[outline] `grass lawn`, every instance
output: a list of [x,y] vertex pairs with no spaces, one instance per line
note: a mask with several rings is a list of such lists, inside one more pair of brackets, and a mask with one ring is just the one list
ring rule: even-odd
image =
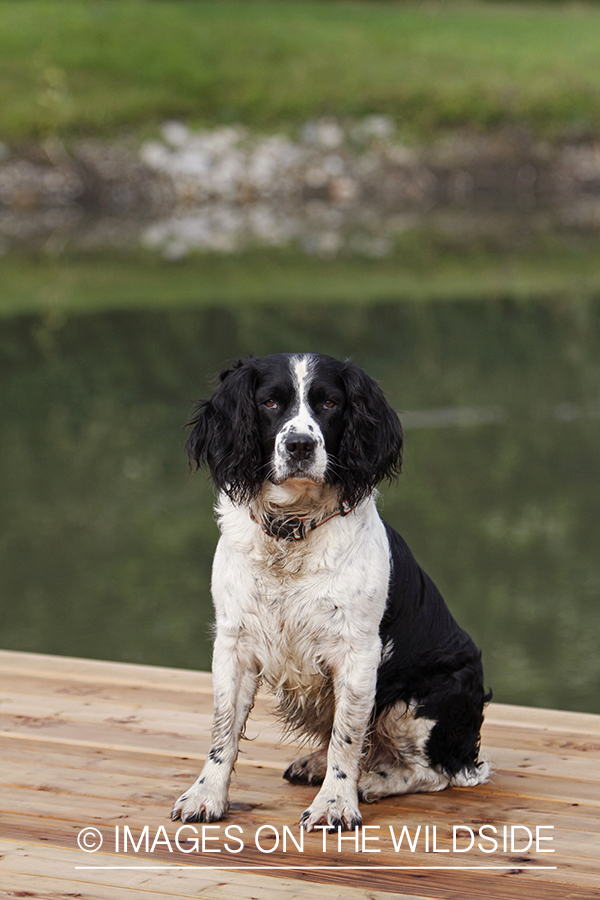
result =
[[0,140],[15,141],[58,135],[65,138],[86,134],[110,135],[120,128],[144,135],[168,117],[184,117],[195,125],[238,122],[262,129],[289,128],[317,115],[358,116],[376,111],[394,116],[405,139],[431,137],[444,128],[469,125],[479,129],[500,123],[523,123],[542,135],[600,133],[600,4],[485,3],[305,2],[294,0],[10,0],[0,0],[0,82],[4,99],[0,106]]

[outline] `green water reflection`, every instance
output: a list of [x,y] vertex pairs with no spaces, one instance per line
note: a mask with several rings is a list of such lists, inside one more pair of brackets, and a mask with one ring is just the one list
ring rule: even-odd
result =
[[383,497],[384,516],[400,530],[445,595],[455,615],[483,647],[486,678],[499,701],[600,712],[600,453],[600,304],[459,302],[366,306],[286,306],[143,313],[110,313],[68,318],[20,317],[0,323],[2,362],[0,644],[7,648],[200,668],[210,667],[210,562],[217,535],[211,512],[212,492],[203,475],[188,477],[181,428],[193,400],[208,393],[208,378],[228,360],[252,352],[258,355],[284,350],[315,350],[354,358],[381,381],[395,407],[406,411],[406,473]]

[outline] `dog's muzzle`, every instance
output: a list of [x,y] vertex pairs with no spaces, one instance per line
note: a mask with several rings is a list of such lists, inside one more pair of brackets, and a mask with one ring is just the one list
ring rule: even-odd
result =
[[308,479],[321,484],[324,480],[328,459],[323,440],[320,434],[312,433],[302,429],[297,430],[292,427],[286,432],[280,434],[276,442],[271,480],[277,484],[281,484],[288,479]]

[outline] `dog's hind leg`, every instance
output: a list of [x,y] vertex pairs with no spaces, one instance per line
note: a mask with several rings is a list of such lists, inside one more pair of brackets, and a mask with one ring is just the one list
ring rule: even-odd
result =
[[464,787],[485,783],[489,775],[489,765],[485,762],[477,762],[476,758],[464,761],[461,767],[456,770],[447,768],[440,764],[433,764],[430,757],[430,743],[432,732],[440,726],[436,721],[417,714],[417,706],[413,701],[409,704],[399,702],[387,710],[376,722],[369,738],[369,746],[364,759],[358,786],[359,799],[365,802],[372,802],[387,796],[399,794],[439,791],[451,786]]
[[441,791],[449,787],[472,787],[486,782],[489,778],[490,768],[488,763],[482,762],[473,768],[465,767],[453,775],[439,770],[428,765],[415,762],[411,765],[390,762],[383,763],[375,770],[364,772],[359,779],[358,792],[360,802],[370,803],[388,796],[404,794]]
[[438,772],[427,765],[422,765],[416,762],[411,765],[404,765],[397,763],[381,764],[378,769],[363,773],[359,779],[358,790],[359,799],[364,802],[373,802],[387,796],[409,793],[430,792],[441,791],[451,785],[453,777],[442,772]]
[[309,755],[299,758],[289,765],[283,774],[283,778],[287,780],[291,783],[300,783],[317,785],[321,785],[325,777],[327,766],[327,747],[323,747]]

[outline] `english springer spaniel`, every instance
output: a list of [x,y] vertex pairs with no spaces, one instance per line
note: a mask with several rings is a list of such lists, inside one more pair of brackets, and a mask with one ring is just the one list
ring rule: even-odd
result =
[[388,795],[481,784],[487,780],[490,766],[478,758],[484,703],[481,655],[469,636],[456,624],[432,580],[421,570],[403,539],[378,515],[376,485],[401,471],[403,428],[377,383],[354,363],[314,354],[281,354],[240,361],[220,376],[221,382],[213,397],[196,405],[187,446],[191,463],[208,465],[219,495],[216,507],[221,533],[213,564],[212,591],[217,620],[213,663],[214,713],[211,748],[199,779],[175,802],[171,818],[206,823],[220,819],[227,812],[229,784],[241,737],[259,682],[268,686],[277,697],[279,713],[288,730],[317,746],[315,752],[294,761],[283,774],[288,781],[322,786],[299,822],[309,831],[319,825],[350,830],[361,824],[358,800],[370,802]]

